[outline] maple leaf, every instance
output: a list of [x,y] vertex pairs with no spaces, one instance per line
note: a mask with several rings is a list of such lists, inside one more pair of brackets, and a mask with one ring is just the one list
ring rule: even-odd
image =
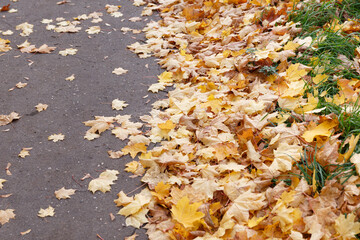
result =
[[16,210],[13,209],[8,209],[4,210],[0,210],[0,224],[3,225],[8,222],[9,222],[10,219],[14,219],[15,217],[14,211]]
[[67,49],[59,51],[59,55],[65,56],[70,55],[75,55],[77,53],[78,49],[71,48],[67,48]]
[[76,189],[65,189],[63,186],[62,188],[54,192],[55,195],[57,199],[61,200],[62,199],[66,199],[70,198],[71,195],[75,194]]
[[117,213],[127,217],[128,216],[138,213],[145,205],[149,204],[152,198],[152,196],[149,190],[147,189],[143,189],[140,193],[135,195],[134,200],[130,203],[128,204]]
[[30,156],[29,151],[33,148],[23,148],[19,154],[18,155],[19,157],[24,158],[27,156]]
[[2,179],[0,179],[0,189],[4,188],[3,187],[3,183],[7,181],[8,180]]
[[64,135],[60,133],[61,134],[53,134],[48,137],[48,140],[51,141],[56,142],[64,140],[65,136]]
[[124,206],[132,202],[133,200],[134,202],[134,198],[133,197],[129,197],[122,191],[121,191],[117,194],[118,198],[119,199],[114,200],[114,201],[116,205],[116,206],[121,207],[119,206]]
[[128,163],[124,166],[126,166],[125,171],[133,173],[135,173],[138,168],[139,164],[139,162],[135,161],[133,161]]
[[20,118],[19,114],[15,112],[12,112],[8,115],[0,115],[0,126],[3,126],[8,124],[12,122],[13,120],[20,119]]
[[89,190],[93,193],[97,192],[95,191],[100,191],[104,193],[111,190],[111,185],[113,185],[115,180],[116,180],[119,178],[115,175],[117,175],[120,173],[116,170],[108,170],[107,168],[107,170],[101,173],[98,178],[91,180],[89,184],[88,189]]
[[26,22],[23,23],[16,26],[16,30],[21,30],[23,31],[19,34],[22,36],[29,36],[33,31],[33,26],[35,26]]
[[10,42],[11,41],[0,38],[0,52],[6,52],[12,49],[9,44]]
[[91,129],[88,130],[85,137],[86,139],[91,140],[100,136],[94,134],[97,132],[100,134],[105,131],[111,127],[113,127],[113,124],[111,123],[115,122],[115,118],[113,117],[95,116],[95,120],[92,120],[84,122],[85,126],[91,126]]
[[85,31],[89,34],[98,34],[101,30],[100,26],[92,26],[90,27],[86,30]]
[[171,210],[173,217],[173,219],[180,223],[186,228],[190,228],[195,227],[195,224],[201,220],[205,215],[204,213],[196,211],[198,210],[198,209],[202,204],[201,202],[197,202],[192,204],[191,205],[187,196],[185,196],[178,201],[177,204],[172,206]]
[[297,145],[290,145],[286,142],[281,142],[276,150],[274,150],[274,160],[270,166],[269,169],[274,173],[277,171],[285,172],[291,170],[291,169],[294,162],[295,160],[296,162],[300,160],[302,151],[302,147]]
[[118,99],[114,99],[112,102],[112,109],[119,110],[124,110],[122,109],[128,106],[125,101],[122,101]]
[[151,192],[152,195],[157,197],[160,200],[162,200],[169,195],[170,191],[171,185],[167,183],[166,184],[162,181],[155,186],[155,192]]
[[52,217],[50,216],[54,216],[55,212],[53,207],[49,206],[48,208],[44,209],[40,208],[39,213],[38,211],[38,216],[42,218],[49,216]]
[[144,143],[136,143],[134,144],[125,146],[121,151],[125,154],[123,155],[130,154],[133,159],[134,159],[137,154],[141,152],[142,153],[146,153],[146,147]]
[[35,107],[38,112],[39,112],[43,111],[47,109],[48,106],[49,105],[40,103],[35,106]]
[[168,72],[166,71],[164,72],[158,76],[159,78],[159,82],[164,83],[169,83],[173,82],[172,76],[173,78],[173,74],[172,72]]
[[289,66],[289,67],[286,71],[286,79],[290,81],[296,81],[300,79],[306,75],[310,71],[303,69],[299,69],[300,65],[300,63],[296,63]]
[[339,235],[340,239],[347,240],[356,238],[355,234],[356,235],[360,233],[360,223],[356,221],[355,220],[356,216],[352,213],[351,213],[346,216],[342,214],[335,220],[335,224],[334,227],[336,231]]
[[323,136],[328,137],[332,134],[331,128],[332,129],[339,124],[336,121],[328,120],[314,127],[309,130],[305,131],[303,135],[301,136],[308,142],[313,142],[315,137],[319,136]]
[[158,126],[160,129],[165,130],[169,130],[174,129],[176,125],[169,119],[170,120],[168,120],[164,123],[159,123]]
[[18,82],[15,86],[20,89],[25,87],[25,85],[26,87],[28,83],[26,83]]
[[148,91],[150,91],[154,93],[158,93],[159,90],[164,90],[167,85],[168,84],[164,83],[160,82],[161,83],[156,83],[151,85],[148,89]]
[[116,68],[111,72],[117,75],[121,75],[126,73],[129,71],[124,69],[120,67],[118,68]]
[[10,4],[6,5],[5,5],[0,8],[0,12],[9,11],[10,9]]

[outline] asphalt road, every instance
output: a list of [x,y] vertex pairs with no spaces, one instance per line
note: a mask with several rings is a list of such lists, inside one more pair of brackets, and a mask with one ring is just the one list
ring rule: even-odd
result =
[[[10,40],[13,50],[0,55],[0,114],[8,114],[13,111],[22,115],[21,119],[5,126],[0,127],[0,177],[7,180],[0,194],[12,193],[12,197],[0,198],[0,209],[15,209],[16,218],[0,227],[0,239],[36,239],[69,240],[98,239],[97,234],[105,240],[112,239],[123,239],[135,232],[141,236],[136,239],[147,239],[143,231],[125,226],[124,218],[116,214],[118,210],[113,201],[120,190],[131,192],[141,185],[140,178],[129,178],[130,174],[123,171],[125,164],[131,160],[128,156],[121,159],[110,159],[107,154],[107,150],[118,150],[126,144],[107,131],[98,139],[91,141],[83,139],[85,133],[88,128],[82,122],[93,119],[94,116],[114,116],[118,114],[131,114],[134,121],[151,110],[151,102],[166,95],[146,92],[149,85],[156,82],[156,75],[162,73],[154,58],[141,59],[125,47],[130,44],[145,38],[143,34],[124,33],[119,30],[123,27],[139,29],[156,16],[142,18],[141,22],[130,22],[128,18],[140,16],[141,8],[132,6],[132,1],[125,0],[119,1],[114,0],[98,1],[86,0],[74,1],[70,4],[56,5],[57,0],[21,0],[14,2],[1,0],[0,6],[10,3],[12,8],[19,9],[17,13],[0,12],[0,30],[11,30],[15,33],[10,36],[0,36]],[[88,14],[95,11],[104,12],[103,22],[95,24],[87,20],[81,23],[82,30],[78,33],[59,33],[45,30],[45,25],[39,22],[44,18],[63,17],[68,20],[82,14]],[[87,173],[96,178],[103,169],[116,169],[120,172],[118,180],[110,192],[93,194],[87,190],[89,179],[79,181]],[[44,43],[58,48],[52,54],[39,54],[21,53],[15,46],[27,40],[38,47]],[[55,199],[54,191],[63,187],[77,189],[77,193],[66,200]],[[23,22],[34,24],[34,32],[28,37],[21,37],[14,27]],[[115,18],[106,13],[104,8],[106,4],[122,5],[123,17]],[[122,111],[111,110],[111,101],[116,98],[126,101],[130,105]],[[37,214],[40,208],[46,208],[50,205],[55,208],[55,217],[39,218]],[[59,50],[71,47],[78,49],[77,55],[64,57],[58,54]],[[84,30],[93,25],[100,25],[103,32],[89,36]],[[49,135],[60,133],[65,134],[65,140],[56,143],[47,140]],[[118,76],[112,73],[113,68],[122,67],[129,70],[127,74]],[[32,147],[30,155],[23,159],[17,155],[25,147]],[[48,110],[38,113],[34,107],[39,103],[49,104]],[[7,91],[19,82],[29,83],[25,88]],[[8,163],[12,163],[10,169],[12,176],[6,176],[5,169]],[[70,83],[64,79],[74,73],[76,79]],[[116,217],[115,221],[110,220],[109,213],[113,213]],[[20,232],[32,229],[27,235],[21,236]]]

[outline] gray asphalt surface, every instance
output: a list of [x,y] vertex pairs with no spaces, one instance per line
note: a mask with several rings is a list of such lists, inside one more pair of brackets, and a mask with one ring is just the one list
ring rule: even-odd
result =
[[[121,33],[120,28],[127,27],[141,30],[153,17],[143,17],[141,22],[128,22],[129,17],[141,16],[141,8],[132,6],[132,1],[125,0],[119,1],[114,0],[98,1],[86,0],[74,1],[70,4],[56,5],[57,0],[20,0],[16,3],[0,0],[0,6],[10,3],[12,8],[19,9],[17,13],[0,12],[0,30],[14,30],[13,36],[0,36],[11,41],[12,50],[4,54],[0,54],[0,114],[8,114],[13,111],[22,115],[21,119],[9,125],[0,127],[0,177],[8,180],[0,194],[13,193],[10,198],[0,198],[0,209],[15,209],[16,218],[0,227],[0,239],[50,239],[54,240],[67,239],[98,239],[97,234],[105,240],[112,239],[123,239],[135,232],[141,236],[136,239],[147,239],[143,231],[125,226],[125,218],[116,214],[118,210],[113,201],[120,190],[129,193],[141,185],[140,178],[129,178],[130,174],[123,171],[125,164],[132,160],[126,156],[120,159],[110,159],[107,154],[107,150],[118,150],[126,144],[107,131],[98,139],[91,141],[83,139],[85,133],[88,129],[82,122],[93,119],[94,116],[114,116],[118,114],[131,114],[136,122],[139,116],[149,113],[152,104],[156,99],[163,98],[165,94],[152,94],[146,91],[149,85],[156,82],[156,77],[161,71],[154,58],[142,59],[125,48],[128,44],[145,39],[143,34]],[[81,23],[82,30],[78,33],[57,33],[45,30],[46,25],[39,22],[44,18],[64,17],[68,20],[82,14],[88,14],[95,11],[104,12],[103,23],[91,23],[89,19]],[[87,173],[96,178],[104,169],[116,169],[120,171],[119,179],[110,192],[93,194],[87,190],[89,179],[79,181]],[[58,48],[52,54],[35,54],[21,53],[15,46],[27,40],[38,47],[44,43]],[[57,200],[53,192],[63,187],[77,189],[77,193],[66,200]],[[15,31],[15,26],[24,22],[34,24],[34,32],[28,37],[19,36],[19,31]],[[122,5],[123,17],[115,18],[106,13],[104,8],[106,4]],[[126,101],[130,105],[122,111],[111,110],[111,101],[116,98]],[[37,218],[39,208],[46,208],[50,205],[55,208],[55,217]],[[63,57],[57,52],[70,47],[79,49],[76,55]],[[85,31],[88,26],[101,25],[102,32],[95,35],[88,35]],[[49,135],[60,133],[65,134],[65,140],[56,143],[47,140]],[[32,147],[30,155],[23,159],[17,156],[23,147]],[[112,73],[113,68],[122,67],[129,70],[127,74],[118,76]],[[38,113],[34,107],[39,103],[49,104],[48,110]],[[20,81],[29,83],[25,88],[7,92]],[[8,162],[12,164],[10,170],[13,176],[6,176],[5,169]],[[70,83],[64,79],[74,73],[76,79]],[[29,234],[21,237],[20,232],[32,229]],[[115,221],[110,220],[109,213],[113,213],[116,217]],[[75,183],[73,176],[81,185]],[[145,94],[150,96],[144,99]]]

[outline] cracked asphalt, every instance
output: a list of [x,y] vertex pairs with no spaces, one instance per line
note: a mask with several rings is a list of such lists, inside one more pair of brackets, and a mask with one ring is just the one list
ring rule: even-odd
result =
[[[118,150],[126,144],[107,131],[98,139],[89,142],[83,138],[88,127],[84,126],[83,121],[91,120],[96,116],[114,116],[118,114],[132,114],[132,121],[138,121],[139,116],[149,113],[151,109],[151,103],[164,97],[166,93],[152,94],[147,91],[148,86],[156,82],[156,75],[162,73],[154,58],[141,59],[135,54],[126,49],[128,45],[145,39],[143,34],[124,33],[119,29],[126,27],[141,29],[156,16],[144,17],[138,22],[130,22],[128,18],[140,16],[142,8],[133,6],[132,1],[124,0],[100,1],[82,0],[60,5],[55,4],[59,0],[21,0],[14,2],[0,0],[0,6],[10,3],[12,8],[18,9],[17,13],[0,12],[0,30],[5,31],[9,29],[15,32],[10,36],[0,36],[11,41],[12,51],[0,54],[0,114],[8,114],[13,111],[21,114],[21,119],[0,128],[0,177],[7,180],[0,194],[13,193],[9,198],[0,198],[0,210],[15,209],[16,218],[0,227],[0,239],[34,239],[38,240],[83,239],[122,239],[136,232],[140,236],[136,239],[146,239],[144,231],[125,226],[125,218],[116,214],[118,210],[113,201],[119,191],[137,193],[141,185],[140,178],[129,178],[130,174],[123,171],[125,164],[132,160],[126,156],[120,159],[110,159],[107,154],[107,150]],[[104,13],[103,22],[93,23],[88,20],[82,22],[80,33],[58,33],[46,30],[45,25],[40,22],[43,18],[54,19],[61,16],[68,20],[82,14],[88,14],[95,11]],[[87,173],[96,178],[105,169],[119,169],[119,179],[112,187],[111,192],[93,194],[87,190],[89,179],[79,180]],[[21,53],[16,46],[27,40],[38,47],[43,44],[58,47],[52,54],[39,54]],[[66,200],[57,200],[53,192],[63,187],[76,189],[77,193]],[[14,27],[24,22],[34,24],[34,32],[28,37],[21,37]],[[118,18],[112,17],[104,10],[105,4],[122,5],[120,10],[125,16]],[[50,205],[55,208],[55,217],[39,218],[37,214],[40,208],[46,208]],[[111,101],[117,98],[125,101],[130,105],[122,111],[111,110]],[[78,49],[77,55],[64,57],[58,54],[59,51],[71,47]],[[89,36],[85,31],[88,26],[100,25],[103,32]],[[65,134],[65,140],[56,143],[47,140],[48,136],[59,133]],[[17,156],[23,147],[32,147],[30,155],[23,159]],[[117,66],[129,70],[126,74],[118,76],[111,73]],[[39,103],[49,104],[47,111],[37,112],[35,107]],[[25,88],[7,91],[19,82],[29,83]],[[11,176],[7,176],[5,170],[7,163],[11,163]],[[64,79],[74,73],[75,80],[70,82]],[[114,221],[109,220],[111,212],[117,217]],[[23,236],[19,233],[31,229],[30,233]]]

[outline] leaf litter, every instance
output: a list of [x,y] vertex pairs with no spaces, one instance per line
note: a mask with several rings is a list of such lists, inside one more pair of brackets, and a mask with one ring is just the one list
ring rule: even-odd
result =
[[[339,67],[336,73],[330,72],[319,61],[322,49],[326,49],[330,35],[301,35],[307,27],[289,20],[289,13],[303,10],[307,5],[289,1],[228,0],[224,1],[163,1],[147,3],[141,15],[148,16],[158,10],[163,20],[149,23],[143,30],[148,38],[145,43],[136,42],[127,47],[141,58],[155,56],[166,71],[159,76],[159,82],[150,86],[149,91],[156,93],[168,86],[174,86],[167,99],[156,101],[149,115],[140,117],[145,124],[130,122],[131,115],[110,117],[98,116],[84,124],[90,127],[84,139],[93,140],[109,129],[120,140],[130,139],[128,144],[120,150],[108,152],[110,157],[119,158],[128,154],[135,160],[127,164],[125,170],[137,176],[143,175],[142,180],[148,187],[131,197],[121,191],[115,201],[121,215],[126,216],[126,225],[138,228],[145,225],[149,239],[326,239],[334,236],[340,239],[354,239],[360,232],[360,225],[357,219],[359,200],[359,155],[357,145],[360,134],[353,129],[344,134],[342,125],[356,107],[359,87],[357,74],[360,54],[359,48],[350,56],[341,55],[335,56],[353,72],[347,73],[345,68]],[[81,31],[80,21],[92,18],[94,22],[100,22],[102,14],[96,12],[69,21],[59,17],[52,26],[52,20],[42,20],[48,30],[71,33]],[[106,170],[90,182],[88,188],[92,192],[107,192],[118,178],[118,170]],[[319,27],[341,37],[346,33],[356,33],[360,30],[358,21],[348,18],[343,22],[326,23]],[[30,53],[49,53],[55,49],[46,45],[37,48],[25,42],[19,51]],[[0,210],[0,223],[4,224],[16,216],[13,209]],[[24,23],[16,26],[22,36],[29,36],[33,31],[33,24]],[[17,113],[0,116],[0,125],[6,125],[19,118]],[[112,17],[121,17],[120,6],[106,5],[106,10]],[[62,188],[54,193],[59,199],[68,198],[75,190]],[[10,41],[0,38],[0,52],[11,51]],[[39,211],[39,217],[54,216],[54,209],[50,206]],[[90,35],[100,33],[100,27],[94,26],[86,30]],[[54,142],[65,139],[61,133],[48,138]],[[128,71],[121,68],[114,70],[113,74],[122,75]],[[336,85],[335,89],[325,89],[323,82]],[[146,1],[134,0],[135,7],[145,5]],[[138,129],[144,126],[149,129],[144,133]],[[358,34],[353,34],[354,42],[359,40]],[[124,107],[125,103],[118,104],[115,109]],[[150,143],[158,144],[151,148]],[[336,112],[329,109],[341,109]],[[139,21],[137,17],[130,20]]]

